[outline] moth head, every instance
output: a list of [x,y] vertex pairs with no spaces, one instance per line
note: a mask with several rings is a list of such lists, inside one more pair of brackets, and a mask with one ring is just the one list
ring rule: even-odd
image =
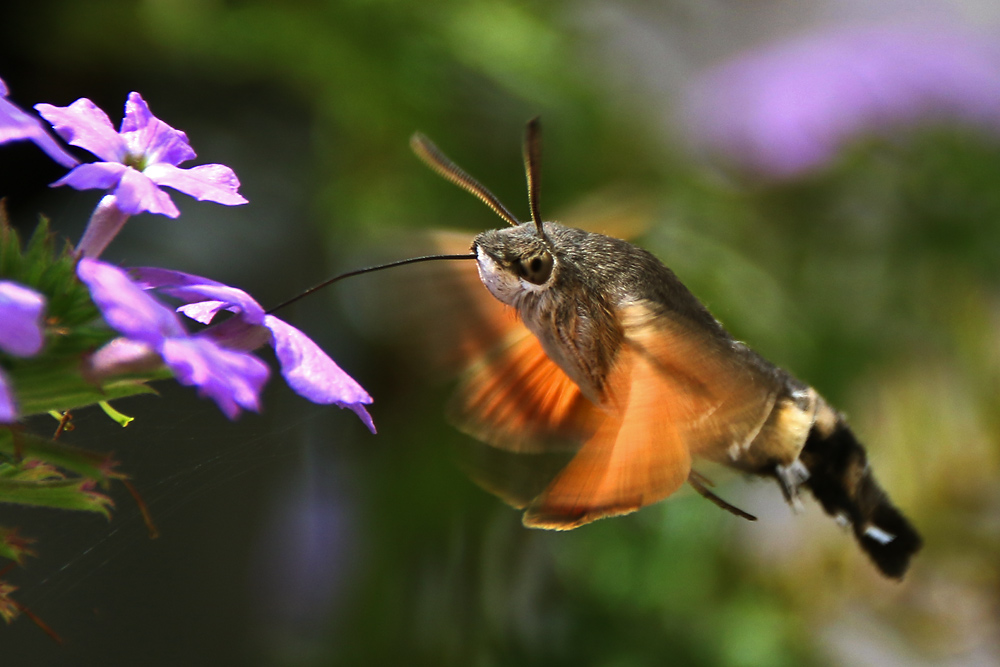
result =
[[557,225],[541,222],[538,203],[538,178],[540,145],[539,122],[536,117],[527,123],[523,153],[526,171],[531,222],[522,223],[486,188],[445,156],[424,135],[416,134],[411,140],[411,146],[417,155],[444,178],[458,185],[480,199],[513,227],[482,233],[475,239],[472,249],[476,255],[480,277],[483,283],[496,298],[510,305],[518,305],[522,295],[549,289],[558,270],[555,250],[546,229]]
[[516,227],[487,231],[476,237],[472,248],[477,257],[479,274],[483,283],[497,299],[509,305],[518,305],[523,294],[548,290],[554,282],[558,269],[558,259],[553,253],[554,249],[548,235],[539,237],[535,223],[525,223]]

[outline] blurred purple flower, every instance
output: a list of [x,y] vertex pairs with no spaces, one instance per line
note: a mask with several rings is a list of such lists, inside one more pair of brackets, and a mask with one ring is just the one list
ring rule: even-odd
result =
[[29,140],[33,142],[54,160],[66,168],[71,168],[79,164],[78,160],[61,147],[43,126],[42,122],[35,116],[30,115],[14,104],[7,100],[8,90],[4,81],[0,78],[0,144],[21,140]]
[[[18,357],[28,357],[37,354],[42,348],[44,341],[43,319],[45,306],[45,298],[36,291],[10,281],[0,281],[0,351]],[[13,423],[17,418],[16,405],[9,383],[0,369],[0,424]]]
[[1000,133],[1000,47],[997,42],[957,28],[940,25],[899,25],[828,30],[771,46],[737,58],[703,75],[693,84],[685,110],[687,122],[698,144],[772,177],[792,177],[827,164],[844,144],[860,135],[923,122],[962,122]]
[[283,376],[294,391],[314,403],[335,405],[353,410],[373,434],[375,429],[372,419],[364,406],[373,402],[369,394],[304,333],[275,316],[266,314],[260,304],[244,291],[212,280],[180,272],[154,268],[132,269],[139,285],[147,289],[154,289],[185,302],[177,311],[203,324],[209,324],[220,311],[231,311],[235,316],[208,330],[206,334],[227,347],[250,350],[265,344],[273,345]]
[[98,260],[83,258],[78,265],[77,274],[90,290],[93,300],[110,326],[125,337],[113,341],[93,355],[88,375],[97,378],[111,373],[148,367],[151,361],[162,360],[181,384],[198,387],[200,395],[211,397],[230,419],[235,419],[242,409],[259,411],[259,394],[269,375],[267,365],[249,353],[230,349],[206,337],[188,335],[173,311],[158,302],[132,281],[122,269]]
[[345,492],[344,466],[310,447],[305,448],[304,466],[278,486],[263,525],[251,570],[255,608],[262,610],[261,617],[274,638],[306,642],[315,641],[328,631],[332,616],[342,609],[347,600],[346,593],[361,561],[359,557],[364,545],[352,496]]
[[40,351],[44,341],[43,320],[45,301],[44,297],[36,291],[10,281],[0,281],[0,350],[9,354],[22,357],[33,356]]
[[9,424],[17,421],[17,408],[11,388],[7,379],[4,373],[0,370],[0,424]]
[[46,104],[36,104],[35,109],[50,122],[62,138],[72,145],[80,146],[103,160],[80,165],[52,185],[68,185],[79,190],[95,188],[113,191],[119,209],[128,216],[145,211],[175,218],[180,214],[169,195],[159,187],[168,186],[200,200],[208,200],[227,205],[244,204],[247,200],[238,193],[239,182],[233,170],[221,164],[209,164],[183,169],[176,165],[196,157],[184,132],[176,130],[152,115],[148,106],[138,93],[132,91],[127,98],[124,118],[119,132],[115,131],[108,116],[89,99],[81,98],[65,108]]

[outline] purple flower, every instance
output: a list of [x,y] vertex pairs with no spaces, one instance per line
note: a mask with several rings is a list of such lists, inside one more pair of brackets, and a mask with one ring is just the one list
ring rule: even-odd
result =
[[949,26],[905,25],[834,29],[785,42],[740,57],[705,74],[693,85],[686,109],[688,122],[698,143],[747,167],[777,178],[791,177],[827,164],[844,144],[858,136],[922,122],[962,122],[1000,133],[1000,50],[995,41]]
[[42,122],[36,117],[28,114],[14,104],[7,100],[8,90],[5,83],[0,78],[0,144],[21,140],[29,140],[33,142],[54,160],[65,167],[71,168],[79,164],[78,160],[61,147],[43,126]]
[[212,398],[230,419],[235,419],[242,409],[259,411],[259,394],[269,374],[266,364],[247,352],[229,349],[206,337],[188,335],[173,311],[158,302],[132,281],[122,269],[95,259],[83,258],[78,265],[77,274],[90,290],[92,299],[101,311],[107,323],[125,337],[113,341],[93,355],[89,374],[93,377],[150,367],[152,361],[162,360],[181,384],[198,387],[200,395]]
[[48,104],[36,104],[35,109],[52,124],[59,135],[70,144],[84,148],[103,161],[79,165],[52,185],[68,185],[79,190],[95,188],[112,191],[119,209],[126,215],[134,215],[144,211],[174,217],[180,214],[169,195],[159,186],[168,186],[200,200],[208,200],[227,205],[244,204],[247,200],[238,193],[239,181],[230,168],[220,164],[209,164],[183,169],[176,165],[196,157],[184,132],[176,130],[152,115],[146,103],[138,93],[132,92],[128,97],[120,131],[115,131],[107,115],[90,100],[82,97],[67,107],[58,107]]
[[[44,341],[43,319],[45,306],[45,298],[35,291],[10,281],[0,281],[0,351],[18,357],[28,357],[37,354],[42,348]],[[16,422],[17,412],[12,391],[6,378],[0,369],[0,424]]]
[[138,284],[148,289],[155,289],[186,303],[177,310],[202,324],[209,324],[220,311],[231,311],[235,316],[209,329],[206,334],[226,346],[241,349],[253,349],[263,344],[272,344],[280,364],[283,376],[293,390],[314,403],[332,404],[351,409],[374,434],[376,427],[364,406],[373,402],[369,394],[304,333],[275,316],[266,314],[260,304],[244,291],[204,278],[180,272],[154,268],[133,269]]

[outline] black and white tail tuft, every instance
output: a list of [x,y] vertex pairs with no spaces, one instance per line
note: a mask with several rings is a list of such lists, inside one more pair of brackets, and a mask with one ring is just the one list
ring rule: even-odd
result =
[[860,545],[876,565],[887,577],[900,578],[904,575],[913,556],[922,547],[922,540],[912,525],[892,503],[872,475],[864,448],[839,416],[833,426],[825,428],[818,423],[814,425],[798,458],[809,472],[808,478],[803,482],[830,515],[849,522]]

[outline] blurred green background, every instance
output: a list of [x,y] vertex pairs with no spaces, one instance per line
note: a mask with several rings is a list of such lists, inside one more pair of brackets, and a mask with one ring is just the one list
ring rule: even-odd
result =
[[[676,107],[692,75],[740,50],[834,20],[885,19],[891,12],[838,3],[642,2],[495,2],[110,0],[13,2],[0,23],[0,72],[20,105],[91,98],[118,123],[126,94],[138,89],[158,116],[188,134],[201,162],[222,162],[237,170],[250,205],[230,209],[174,195],[182,217],[137,216],[104,255],[113,262],[176,268],[243,287],[271,305],[331,274],[377,259],[407,256],[406,234],[427,229],[481,230],[501,222],[480,204],[430,173],[408,151],[408,136],[420,129],[521,215],[527,215],[519,145],[524,121],[540,113],[544,126],[542,207],[548,218],[587,202],[603,211],[646,212],[642,244],[662,258],[737,336],[814,386],[849,416],[883,485],[924,534],[926,545],[903,583],[883,581],[844,531],[812,505],[794,515],[772,483],[725,477],[719,493],[761,519],[747,524],[688,492],[633,515],[562,534],[524,530],[517,513],[468,482],[451,458],[463,438],[442,418],[449,391],[415,373],[414,351],[376,330],[363,278],[298,305],[286,317],[317,340],[374,396],[375,437],[349,413],[305,403],[274,381],[263,412],[230,425],[212,405],[167,384],[160,399],[137,398],[118,406],[139,420],[120,434],[99,414],[79,413],[71,442],[116,453],[148,502],[163,536],[151,542],[128,495],[120,494],[114,520],[0,507],[0,520],[37,539],[38,558],[8,575],[21,600],[65,639],[59,647],[24,618],[0,631],[0,660],[4,665],[247,664],[607,665],[996,664],[1000,659],[1000,155],[996,140],[950,126],[855,144],[828,169],[779,184],[724,170],[689,151]],[[47,188],[62,172],[30,145],[0,150],[0,187],[15,221],[29,228],[40,211],[75,239],[100,194]],[[988,26],[1000,18],[987,2],[962,9]]]

